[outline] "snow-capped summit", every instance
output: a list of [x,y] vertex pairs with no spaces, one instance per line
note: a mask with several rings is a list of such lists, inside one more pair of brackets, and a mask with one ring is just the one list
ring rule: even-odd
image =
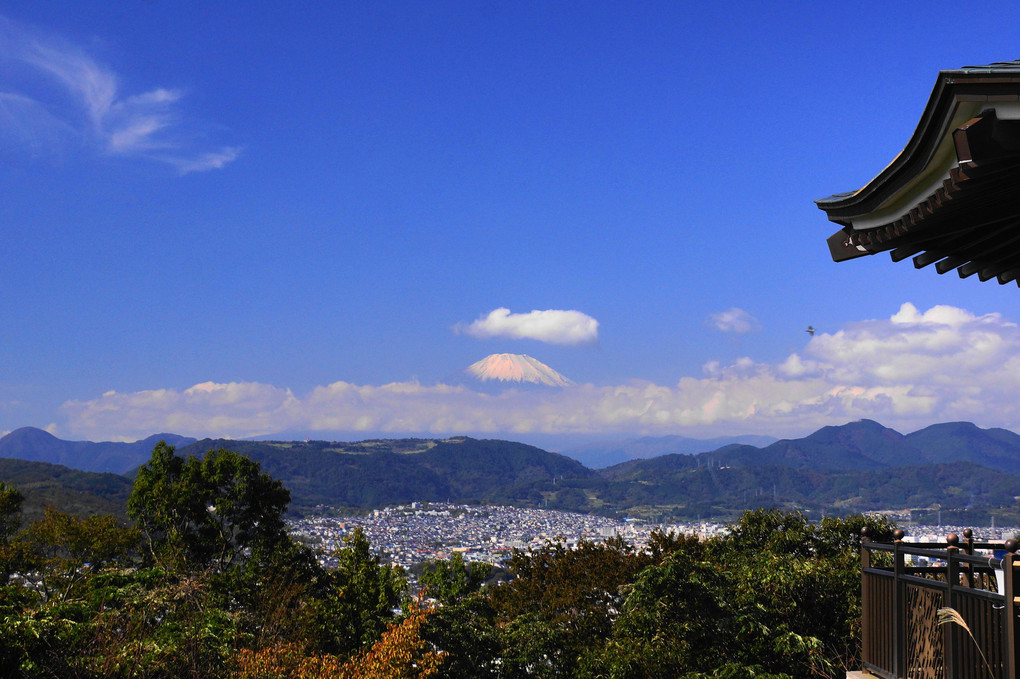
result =
[[473,364],[466,369],[466,373],[483,381],[494,380],[502,382],[532,383],[540,385],[559,387],[571,386],[573,382],[545,364],[527,355],[502,353],[503,354],[493,354]]

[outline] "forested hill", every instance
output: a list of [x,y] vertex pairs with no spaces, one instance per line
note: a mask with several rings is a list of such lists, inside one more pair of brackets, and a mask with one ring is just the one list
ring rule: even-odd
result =
[[633,507],[672,506],[681,515],[718,515],[734,509],[773,505],[832,512],[930,508],[931,519],[941,510],[946,519],[976,525],[989,521],[992,512],[1003,521],[1020,522],[1020,505],[1016,500],[1020,483],[1020,436],[1004,429],[981,429],[970,423],[943,423],[905,436],[868,419],[836,427],[825,427],[802,439],[778,441],[762,448],[736,444],[698,455],[666,455],[647,460],[633,460],[600,471],[609,484],[605,497],[611,503]]
[[366,441],[357,443],[200,441],[180,451],[201,456],[209,448],[226,447],[250,456],[291,489],[296,506],[327,504],[368,507],[422,500],[451,500],[457,502],[485,502],[664,517],[731,516],[744,509],[772,505],[831,513],[880,509],[937,508],[947,513],[969,511],[976,521],[993,509],[1003,520],[1018,511],[1014,498],[1020,485],[1020,436],[1002,429],[981,429],[970,423],[946,423],[905,436],[874,421],[863,420],[838,427],[825,427],[802,439],[782,440],[766,446],[731,445],[697,455],[675,454],[628,462],[596,472],[567,457],[518,443],[461,437],[445,440],[414,439]]
[[97,473],[78,470],[64,466],[41,462],[0,458],[0,481],[15,487],[24,495],[22,514],[26,522],[42,518],[45,506],[54,506],[65,512],[80,516],[111,514],[122,520],[126,520],[126,503],[132,487],[132,481],[123,476],[111,473]]
[[359,507],[371,507],[417,501],[481,502],[503,504],[538,504],[542,502],[542,490],[553,487],[562,479],[585,480],[598,478],[598,474],[570,458],[524,444],[500,440],[479,440],[464,436],[443,440],[421,439],[378,440],[350,443],[317,441],[297,442],[264,442],[205,439],[179,449],[178,454],[200,456],[208,450],[223,447],[248,456],[259,462],[268,473],[283,480],[298,505],[332,504]]
[[1003,429],[982,429],[971,423],[963,422],[937,424],[905,436],[872,420],[860,420],[845,425],[824,427],[802,439],[785,439],[760,448],[747,445],[728,445],[713,451],[694,455],[664,455],[656,458],[624,462],[601,471],[605,477],[616,480],[641,477],[658,472],[709,467],[759,467],[773,465],[790,468],[845,472],[886,469],[895,467],[968,462],[993,470],[1013,474],[1020,474],[1020,435]]
[[[774,506],[828,514],[854,511],[930,508],[951,519],[951,512],[971,512],[965,523],[979,525],[993,511],[1000,521],[1020,521],[1020,506],[1015,499],[1020,487],[1020,436],[1002,429],[981,429],[970,423],[944,423],[905,436],[874,421],[863,420],[836,427],[825,427],[801,439],[780,440],[765,446],[729,445],[707,453],[666,455],[632,461],[595,471],[568,457],[516,442],[467,438],[370,440],[351,443],[316,441],[247,441],[208,439],[192,442],[167,435],[182,456],[202,456],[211,449],[225,448],[250,457],[291,491],[293,510],[321,505],[368,508],[419,501],[507,504],[663,518],[731,517],[745,509]],[[73,500],[82,508],[112,501],[109,478],[71,475],[71,469],[34,467],[33,482],[52,496]],[[19,430],[0,440],[0,458],[12,451],[37,459],[44,455],[23,445],[34,438],[55,450],[64,450],[46,432]],[[0,481],[22,483],[0,466]],[[124,478],[116,492],[125,495],[131,482]],[[137,457],[137,465],[147,461],[151,448]],[[78,487],[60,491],[71,479]]]

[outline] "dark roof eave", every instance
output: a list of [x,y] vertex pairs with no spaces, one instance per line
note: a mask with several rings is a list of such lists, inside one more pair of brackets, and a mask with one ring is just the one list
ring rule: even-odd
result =
[[947,128],[960,101],[988,101],[990,105],[1006,96],[1016,102],[1020,93],[1020,62],[1008,62],[1002,64],[941,71],[916,129],[903,151],[878,175],[858,191],[840,193],[815,201],[816,205],[827,213],[830,220],[844,225],[849,224],[849,219],[873,211],[915,176],[924,171],[939,145],[948,132]]

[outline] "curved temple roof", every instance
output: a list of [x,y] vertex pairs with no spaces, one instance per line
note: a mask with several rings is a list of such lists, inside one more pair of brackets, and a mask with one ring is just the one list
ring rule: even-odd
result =
[[835,262],[890,250],[893,262],[912,257],[917,269],[933,263],[940,274],[956,269],[962,278],[977,274],[982,281],[995,278],[1002,284],[1015,280],[1020,286],[1020,60],[940,72],[919,124],[902,152],[866,186],[854,192],[838,194],[815,201],[831,221],[843,227],[827,240]]

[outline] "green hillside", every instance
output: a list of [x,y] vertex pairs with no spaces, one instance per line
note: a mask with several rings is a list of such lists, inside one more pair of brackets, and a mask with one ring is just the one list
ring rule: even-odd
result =
[[[763,447],[735,444],[697,455],[677,454],[633,460],[595,471],[566,456],[517,442],[456,437],[447,439],[380,439],[354,442],[201,440],[178,448],[179,455],[202,457],[208,450],[226,448],[252,458],[291,491],[293,511],[300,512],[320,504],[363,509],[420,501],[505,504],[665,519],[728,518],[748,509],[772,506],[828,515],[875,510],[966,512],[971,516],[1020,523],[1020,507],[1014,497],[1020,490],[1020,436],[1001,429],[984,430],[968,423],[942,423],[905,436],[872,421],[864,420],[837,427],[825,427],[803,438],[777,441]],[[3,460],[0,478],[26,491],[28,511],[38,513],[47,502],[76,513],[109,512],[121,515],[130,485],[128,478],[110,474],[91,474],[37,462]],[[43,455],[22,445],[36,439],[49,451],[61,449],[58,439],[19,430],[20,451],[28,457]]]
[[26,522],[41,518],[45,506],[52,505],[66,512],[81,516],[111,514],[126,521],[126,502],[133,483],[125,477],[116,474],[86,472],[48,463],[0,458],[0,480],[17,488],[25,497],[22,512]]
[[419,501],[451,500],[455,502],[537,504],[541,497],[530,498],[538,488],[554,485],[557,478],[583,479],[597,476],[575,460],[522,443],[457,437],[444,440],[407,439],[343,443],[319,441],[295,442],[263,442],[205,439],[177,450],[181,456],[201,456],[208,450],[223,447],[253,458],[271,475],[282,480],[291,491],[295,508],[324,504],[365,508]]

